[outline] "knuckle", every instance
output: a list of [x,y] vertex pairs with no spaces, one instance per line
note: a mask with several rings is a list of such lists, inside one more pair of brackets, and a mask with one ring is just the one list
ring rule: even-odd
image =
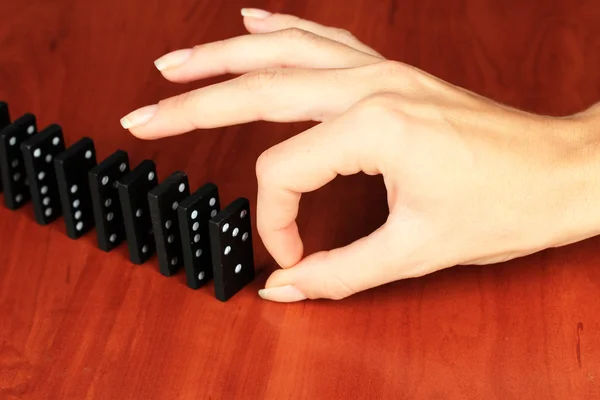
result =
[[391,77],[406,76],[406,74],[410,73],[411,68],[406,64],[397,61],[387,60],[377,64],[379,72],[387,76]]
[[[220,49],[226,46],[227,41],[223,39],[221,39],[215,41],[211,43],[210,44],[209,46],[215,49]],[[193,54],[195,54],[204,50],[207,46],[207,44],[196,44],[191,47],[191,49]]]
[[[189,109],[192,105],[193,101],[194,101],[191,92],[184,92],[169,99],[172,103],[173,107],[179,110],[185,110]],[[167,100],[162,100],[163,103]]]
[[410,65],[401,62],[389,60],[386,60],[373,65],[375,74],[380,77],[389,81],[393,87],[406,92],[414,91],[418,88],[427,86],[428,80],[427,75],[420,70]]
[[257,208],[256,215],[257,215],[255,224],[258,234],[262,237],[270,232],[269,224],[264,219],[262,209]]
[[265,182],[267,183],[273,180],[273,151],[272,149],[266,149],[258,158],[256,164],[256,174],[259,185],[263,185]]
[[198,100],[194,91],[185,92],[167,99],[162,100],[158,102],[158,106],[174,112],[189,125],[188,129],[193,129],[198,128],[197,121],[203,120],[201,114],[203,110],[198,105]]
[[333,33],[332,35],[334,39],[335,40],[339,41],[343,41],[346,39],[354,39],[354,35],[349,31],[345,29],[339,28],[331,28]]
[[[365,129],[356,130],[358,132],[371,131],[371,135],[363,135],[357,133],[356,141],[365,149],[376,151],[380,151],[382,155],[393,149],[397,149],[397,140],[402,137],[402,133],[409,131],[408,126],[410,123],[408,115],[403,110],[405,102],[403,97],[396,93],[381,92],[373,95],[364,99],[356,108],[354,116],[356,125],[364,126]],[[383,128],[372,131],[371,128],[374,123]],[[375,150],[384,148],[388,150]]]
[[342,278],[337,277],[333,276],[335,277],[330,277],[323,280],[323,286],[322,290],[326,297],[332,300],[341,300],[354,294],[356,291],[351,288]]
[[370,118],[385,118],[396,117],[402,115],[398,111],[398,105],[402,98],[399,94],[390,92],[380,92],[367,97],[358,104],[357,111],[360,116]]
[[293,41],[301,41],[314,38],[314,34],[308,31],[301,29],[297,27],[291,27],[280,31],[281,35],[282,35],[287,39]]
[[281,69],[273,68],[265,68],[265,69],[249,72],[242,76],[242,82],[246,89],[250,91],[256,91],[271,90],[276,88],[280,85],[283,78],[283,74]]
[[158,103],[160,107],[164,104],[168,105],[168,108],[172,108],[182,115],[191,120],[195,114],[198,108],[196,104],[197,103],[195,94],[192,90],[191,92],[185,92],[172,97],[168,99],[162,100]]
[[[315,288],[320,296],[317,297],[322,297],[334,300],[340,300],[350,296],[357,292],[347,281],[343,276],[343,272],[339,271],[331,271],[320,276],[319,283]],[[331,265],[335,262],[333,258],[336,250],[333,251],[321,253],[321,262],[325,265]]]
[[262,212],[260,215],[258,210],[257,208],[257,216],[255,224],[258,233],[261,237],[265,235],[265,234],[269,232],[269,228],[267,222],[266,224],[263,217],[262,219]]

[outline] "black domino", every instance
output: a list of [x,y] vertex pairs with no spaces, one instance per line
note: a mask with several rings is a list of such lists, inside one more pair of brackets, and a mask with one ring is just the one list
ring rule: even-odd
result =
[[148,192],[154,188],[158,183],[158,181],[155,162],[149,160],[144,160],[134,169],[126,175],[119,181],[118,186],[119,197],[122,209],[126,235],[131,263],[142,264],[148,260],[155,252],[156,248],[153,235],[151,218],[148,203]]
[[21,148],[25,164],[26,173],[29,178],[29,185],[36,221],[43,226],[52,222],[62,215],[61,205],[53,160],[56,156],[65,151],[65,144],[62,129],[59,125],[53,124],[21,144]]
[[[3,101],[0,101],[0,130],[9,125],[11,121],[10,117],[9,108],[7,103]],[[0,192],[4,191],[3,190],[3,180],[1,172],[0,174]],[[0,157],[0,163],[2,159]]]
[[148,199],[152,221],[160,272],[165,276],[171,276],[177,272],[180,267],[184,264],[179,226],[178,211],[179,203],[185,199],[190,195],[188,180],[187,176],[184,172],[178,171],[170,176],[148,193]]
[[95,224],[88,177],[88,172],[97,165],[94,141],[90,138],[84,137],[55,157],[54,162],[59,190],[59,195],[65,223],[67,235],[73,239],[78,239],[93,228]]
[[0,131],[0,169],[2,173],[2,177],[5,203],[7,207],[12,210],[16,210],[28,202],[31,198],[28,179],[20,146],[24,142],[37,132],[36,119],[34,115],[28,113],[18,119]]
[[193,289],[198,289],[213,278],[212,260],[208,227],[209,220],[217,215],[220,210],[220,203],[218,189],[214,183],[207,183],[179,204],[178,215],[187,285]]
[[209,222],[209,230],[211,246],[215,292],[215,296],[222,301],[226,301],[238,292],[253,280],[255,275],[254,257],[252,239],[252,228],[249,201],[245,198],[239,198],[226,207]]
[[9,108],[7,103],[3,101],[0,101],[0,129],[6,126],[11,123],[10,117]]
[[119,200],[118,187],[118,181],[130,171],[128,154],[122,150],[118,150],[100,163],[89,172],[89,184],[92,198],[92,202],[96,224],[96,230],[98,246],[101,250],[108,252],[119,245],[125,238],[125,229],[121,205]]

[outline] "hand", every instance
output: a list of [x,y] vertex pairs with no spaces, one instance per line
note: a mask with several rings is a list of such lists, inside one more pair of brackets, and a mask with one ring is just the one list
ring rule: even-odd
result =
[[[581,182],[569,179],[575,163],[571,134],[577,120],[538,116],[507,107],[452,85],[405,64],[387,60],[346,32],[289,16],[246,9],[244,23],[251,34],[172,53],[156,61],[164,77],[174,82],[186,82],[226,73],[242,74],[237,78],[177,96],[136,111],[123,119],[123,125],[139,138],[152,139],[202,129],[261,120],[283,122],[314,120],[322,123],[264,152],[257,162],[258,193],[257,228],[269,252],[282,268],[270,277],[260,295],[275,302],[322,298],[341,299],[360,291],[400,279],[420,276],[458,264],[483,264],[503,261],[585,238],[594,228],[578,220],[581,210],[579,199],[564,193],[576,193]],[[295,221],[301,194],[320,188],[338,176],[360,173],[383,175],[388,194],[390,217],[380,229],[348,246],[303,257],[303,246]]]

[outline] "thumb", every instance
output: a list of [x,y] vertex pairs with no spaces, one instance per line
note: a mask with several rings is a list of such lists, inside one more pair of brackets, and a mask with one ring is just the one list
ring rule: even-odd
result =
[[319,298],[339,300],[358,292],[396,280],[395,266],[399,260],[396,254],[393,237],[387,224],[370,235],[347,246],[329,251],[318,252],[307,257],[292,267],[275,271],[268,279],[265,288],[259,291],[259,295],[264,299],[278,302],[291,302]]

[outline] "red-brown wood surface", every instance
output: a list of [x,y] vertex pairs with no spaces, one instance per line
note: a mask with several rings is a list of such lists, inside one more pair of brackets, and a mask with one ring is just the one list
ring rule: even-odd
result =
[[[226,304],[214,299],[212,285],[195,292],[186,287],[183,273],[168,279],[159,274],[155,258],[140,267],[127,262],[125,244],[107,255],[96,248],[94,231],[78,241],[67,239],[62,219],[45,228],[34,224],[31,205],[14,213],[0,206],[0,399],[348,399],[352,398],[503,399],[591,399],[600,397],[600,238],[498,265],[453,268],[418,279],[397,282],[338,301],[316,301],[285,305],[263,301],[256,295],[275,266],[256,235],[255,254],[259,275],[255,281]],[[150,157],[157,163],[161,179],[178,168],[187,172],[194,188],[210,180],[218,184],[225,203],[244,195],[256,206],[255,160],[268,147],[303,130],[308,125],[255,123],[147,142],[136,139],[121,128],[118,119],[133,109],[203,84],[177,85],[164,81],[151,62],[168,51],[245,33],[238,10],[247,5],[288,13],[350,30],[389,58],[407,62],[453,83],[511,105],[546,114],[568,114],[600,100],[600,3],[592,0],[523,1],[519,0],[296,0],[292,1],[126,0],[0,0],[0,98],[9,102],[13,116],[33,111],[42,126],[57,122],[64,127],[68,144],[87,134],[95,140],[100,159],[120,147],[130,153],[133,164]],[[385,190],[379,178],[359,176],[340,178],[303,199],[299,224],[308,252],[345,244],[375,229],[386,218]]]

